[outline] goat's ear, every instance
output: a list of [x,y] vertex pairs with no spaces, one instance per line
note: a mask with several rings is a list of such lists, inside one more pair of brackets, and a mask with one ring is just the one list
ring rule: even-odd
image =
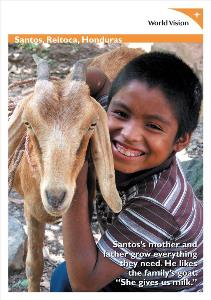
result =
[[120,197],[116,188],[113,158],[111,147],[109,134],[108,127],[107,115],[101,106],[97,103],[99,106],[99,119],[97,123],[97,126],[91,138],[92,150],[91,148],[92,156],[101,193],[104,199],[107,203],[110,208],[116,213],[121,211],[122,207],[122,202]]

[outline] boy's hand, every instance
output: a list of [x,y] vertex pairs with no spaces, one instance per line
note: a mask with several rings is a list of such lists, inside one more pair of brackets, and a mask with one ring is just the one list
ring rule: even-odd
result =
[[101,70],[97,68],[93,67],[89,67],[87,70],[86,77],[86,82],[88,85],[90,89],[90,92],[91,96],[97,99],[101,98],[100,97],[108,94],[111,84],[108,78],[105,73]]

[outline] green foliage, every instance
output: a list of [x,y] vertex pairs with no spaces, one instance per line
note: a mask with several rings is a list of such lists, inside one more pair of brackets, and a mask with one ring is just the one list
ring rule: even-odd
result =
[[17,44],[18,48],[25,49],[29,51],[30,51],[34,52],[33,51],[38,49],[40,48],[40,44],[28,43],[19,43]]
[[35,53],[39,56],[43,58],[47,55],[48,55],[50,48],[49,50],[50,46],[49,44],[47,47],[42,44],[34,43],[18,43],[17,46],[19,49],[23,49],[27,52],[31,54]]
[[15,288],[25,288],[25,290],[28,286],[28,281],[25,277],[25,279],[22,279],[20,280],[11,287]]

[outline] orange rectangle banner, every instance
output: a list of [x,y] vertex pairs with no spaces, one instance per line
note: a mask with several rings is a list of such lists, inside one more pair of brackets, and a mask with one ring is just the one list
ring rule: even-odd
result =
[[8,34],[8,43],[18,43],[22,44],[27,43],[78,43],[78,44],[83,43],[134,43],[169,42],[178,42],[203,43],[203,34]]

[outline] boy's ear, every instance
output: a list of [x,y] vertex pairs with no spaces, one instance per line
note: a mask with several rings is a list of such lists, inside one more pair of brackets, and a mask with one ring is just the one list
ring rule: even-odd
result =
[[192,134],[190,133],[185,133],[184,136],[180,137],[176,142],[174,146],[174,151],[177,152],[181,151],[182,150],[187,147],[190,141]]

